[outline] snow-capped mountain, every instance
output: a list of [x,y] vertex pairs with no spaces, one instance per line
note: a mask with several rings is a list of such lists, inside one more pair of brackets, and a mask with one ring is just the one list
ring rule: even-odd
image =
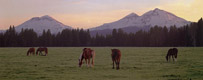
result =
[[107,23],[102,25],[95,28],[91,28],[90,30],[101,30],[108,29],[112,29],[117,28],[115,29],[120,28],[122,28],[131,26],[135,26],[133,24],[135,20],[140,16],[136,15],[138,14],[132,13],[119,20],[111,23]]
[[169,27],[175,25],[178,27],[180,27],[184,25],[189,24],[190,22],[185,20],[182,18],[178,17],[175,15],[169,12],[155,8],[157,9],[152,10],[147,12],[141,16],[139,16],[134,13],[132,13],[121,19],[117,21],[110,23],[104,24],[100,26],[93,28],[89,29],[92,30],[97,30],[112,29],[116,28],[116,29],[120,28],[133,27],[152,27],[156,25],[164,27],[164,26]]
[[32,29],[39,34],[42,34],[43,30],[47,31],[49,28],[52,34],[55,34],[63,30],[64,29],[72,29],[72,27],[68,26],[65,25],[58,21],[47,15],[40,17],[36,17],[32,18],[29,20],[23,23],[15,28],[17,32],[19,32],[23,29],[21,28],[26,29]]
[[156,25],[164,27],[164,26],[169,27],[175,25],[178,27],[180,27],[190,23],[190,22],[185,20],[182,18],[178,17],[175,15],[166,11],[158,9],[158,8],[155,9],[150,11],[144,14],[135,21],[137,25],[135,26],[144,26],[142,25],[147,26],[154,26]]

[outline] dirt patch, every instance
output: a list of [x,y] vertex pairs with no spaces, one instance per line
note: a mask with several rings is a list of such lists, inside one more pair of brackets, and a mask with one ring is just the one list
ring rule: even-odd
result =
[[172,75],[164,75],[161,77],[180,77],[180,75],[176,75],[170,74]]

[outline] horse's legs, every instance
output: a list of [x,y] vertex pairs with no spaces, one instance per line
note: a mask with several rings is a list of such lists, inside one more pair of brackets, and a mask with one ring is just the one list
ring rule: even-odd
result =
[[176,63],[177,59],[177,58],[174,58]]
[[92,67],[94,67],[94,63],[95,53],[93,50],[92,55]]
[[33,55],[35,55],[35,51],[34,50]]
[[94,67],[94,58],[92,58],[92,67]]
[[114,61],[116,60],[112,60],[113,62],[113,68],[111,69],[114,69]]
[[116,60],[116,68],[118,71],[119,67],[119,60]]
[[88,67],[87,59],[85,59],[86,66]]
[[40,51],[40,55],[43,56],[42,51]]
[[90,66],[91,68],[90,59],[89,57],[88,62],[88,68]]
[[173,63],[174,61],[174,55],[172,55]]
[[116,65],[116,69],[118,69],[118,60],[116,59],[115,61]]
[[116,65],[116,69],[118,69],[118,62],[119,61],[115,60]]
[[117,71],[119,68],[120,70],[119,65],[121,63],[117,62]]

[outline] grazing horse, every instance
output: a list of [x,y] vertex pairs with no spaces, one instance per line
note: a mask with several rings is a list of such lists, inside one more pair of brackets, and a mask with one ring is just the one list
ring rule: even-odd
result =
[[167,62],[170,61],[171,55],[173,59],[174,62],[174,57],[176,62],[178,51],[178,49],[176,48],[172,48],[170,49],[169,49],[167,54],[166,57]]
[[48,49],[45,47],[41,48],[43,47],[39,47],[37,50],[36,54],[37,56],[39,51],[40,54],[38,55],[42,55],[43,50],[45,53],[46,54],[42,56],[46,56],[48,53]]
[[[82,62],[84,58],[85,60],[87,67],[90,67],[88,66],[93,67],[94,66],[94,62],[95,54],[94,50],[93,50],[89,48],[84,48],[83,51],[84,52],[80,55],[79,60],[79,67],[81,67],[83,62]],[[90,65],[90,60],[92,57],[92,62]]]
[[117,70],[120,69],[119,67],[121,56],[121,51],[118,49],[111,49],[112,53],[111,55],[113,63],[113,70],[114,68],[114,61],[116,64],[116,68]]
[[32,53],[34,56],[35,52],[35,48],[29,48],[29,50],[27,52],[27,56],[28,56]]

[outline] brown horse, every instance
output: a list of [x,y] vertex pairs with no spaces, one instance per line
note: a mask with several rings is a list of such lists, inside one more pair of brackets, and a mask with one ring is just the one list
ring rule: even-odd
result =
[[[93,50],[89,48],[84,48],[83,51],[84,52],[80,55],[79,60],[79,67],[81,67],[83,62],[82,62],[84,58],[85,60],[87,67],[90,67],[88,66],[93,67],[94,66],[94,62],[95,54],[94,50]],[[92,65],[90,64],[90,60],[92,57]]]
[[34,56],[35,52],[35,48],[29,48],[29,50],[27,52],[27,56],[28,56],[32,53]]
[[177,58],[178,50],[177,48],[172,48],[170,49],[169,49],[167,54],[166,57],[167,62],[170,61],[171,55],[172,57],[174,62],[174,57],[176,62]]
[[111,49],[112,53],[111,55],[113,63],[113,70],[114,68],[114,61],[116,64],[116,68],[117,70],[120,69],[119,67],[121,56],[121,51],[118,49]]
[[[46,56],[48,53],[48,49],[45,47],[39,47],[37,50],[36,54],[37,56],[39,51],[40,54],[38,55]],[[45,55],[42,55],[43,50],[45,53]]]

